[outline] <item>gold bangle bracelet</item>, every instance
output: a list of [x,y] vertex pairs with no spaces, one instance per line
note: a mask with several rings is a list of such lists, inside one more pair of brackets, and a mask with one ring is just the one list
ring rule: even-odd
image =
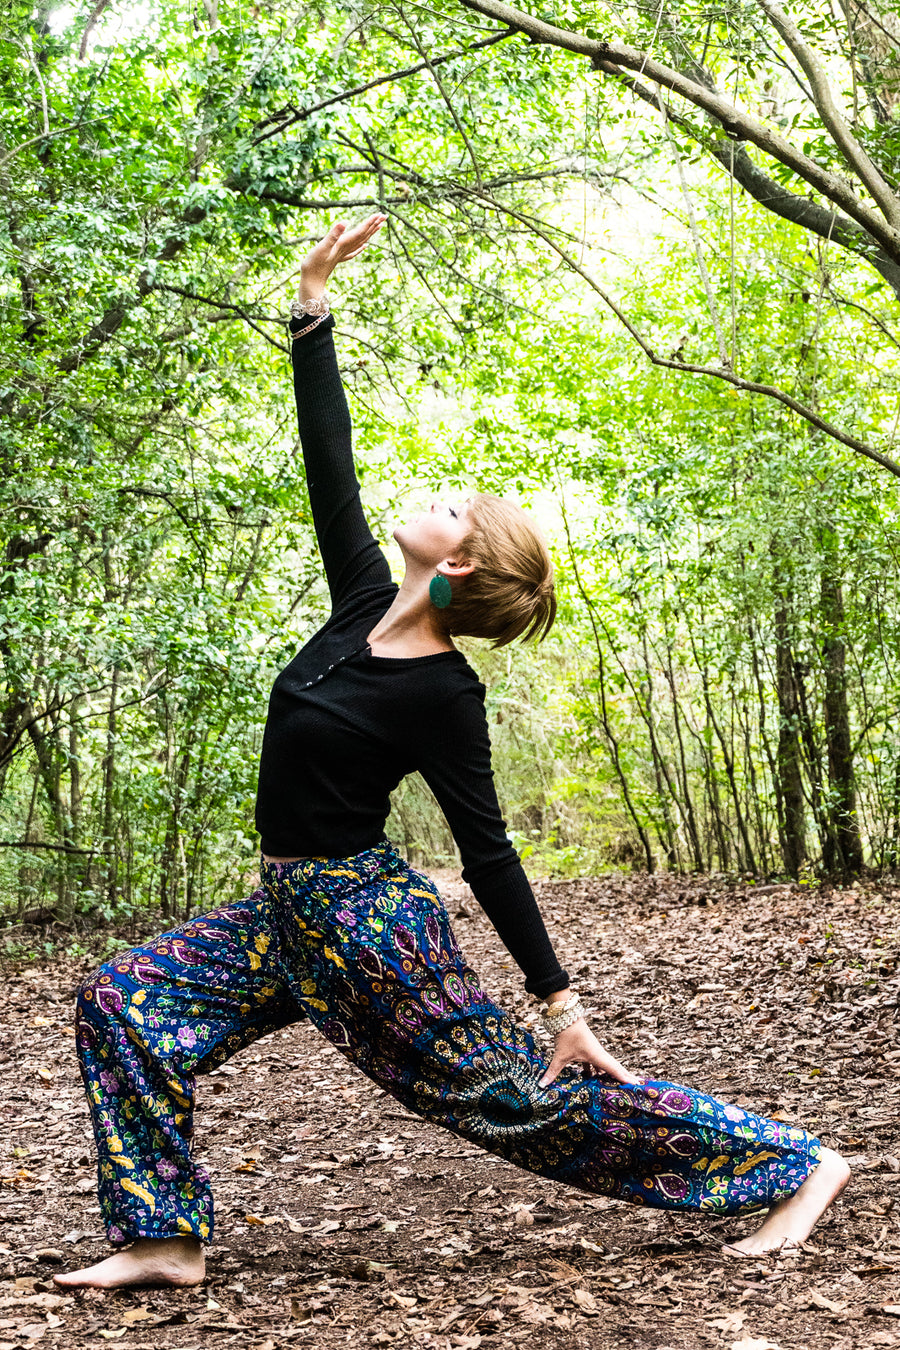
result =
[[578,991],[573,991],[565,1001],[558,1001],[552,1004],[546,1001],[541,1005],[540,1014],[545,1020],[552,1020],[553,1018],[562,1016],[571,1007],[578,1001],[579,997]]

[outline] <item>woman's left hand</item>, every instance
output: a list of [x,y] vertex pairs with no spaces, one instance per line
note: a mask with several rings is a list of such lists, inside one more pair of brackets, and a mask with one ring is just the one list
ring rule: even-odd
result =
[[356,257],[370,244],[388,219],[384,214],[375,212],[353,227],[341,221],[335,223],[328,232],[306,255],[301,264],[300,299],[320,298],[331,275],[338,265]]
[[549,1065],[540,1082],[540,1087],[546,1087],[554,1081],[562,1069],[572,1064],[585,1065],[621,1083],[638,1085],[644,1082],[642,1078],[630,1072],[601,1046],[582,1017],[556,1035],[554,1052]]

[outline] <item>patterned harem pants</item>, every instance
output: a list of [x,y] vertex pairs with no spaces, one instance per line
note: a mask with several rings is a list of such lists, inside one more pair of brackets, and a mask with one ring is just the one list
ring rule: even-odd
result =
[[625,1087],[570,1067],[547,1089],[538,1085],[547,1063],[529,1033],[491,1001],[459,951],[444,905],[432,884],[385,843],[351,858],[262,865],[261,888],[242,903],[222,907],[104,965],[80,990],[77,1025],[79,1053],[97,1141],[101,1208],[112,1242],[184,1234],[212,1238],[213,1209],[208,1177],[191,1156],[193,1081],[266,1033],[307,1017],[335,1047],[405,1107],[529,1171],[591,1192],[649,1206],[722,1215],[762,1208],[793,1193],[816,1164],[820,1144],[805,1132],[663,1081]]

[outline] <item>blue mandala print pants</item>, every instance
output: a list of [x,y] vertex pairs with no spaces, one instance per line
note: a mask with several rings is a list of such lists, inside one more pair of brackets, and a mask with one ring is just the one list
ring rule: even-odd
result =
[[764,1207],[793,1193],[817,1163],[819,1143],[801,1129],[766,1119],[688,1088],[660,1081],[625,1087],[571,1068],[547,1089],[538,1085],[547,1062],[530,1035],[488,997],[457,946],[445,908],[433,884],[385,843],[348,859],[262,864],[261,887],[244,902],[220,908],[104,965],[80,989],[77,1024],[79,1052],[98,1148],[100,1205],[112,1241],[183,1234],[212,1238],[213,1209],[208,1176],[191,1155],[193,1080],[268,1032],[307,1017],[348,1059],[407,1108],[524,1169],[588,1191],[643,1205],[724,1215]]

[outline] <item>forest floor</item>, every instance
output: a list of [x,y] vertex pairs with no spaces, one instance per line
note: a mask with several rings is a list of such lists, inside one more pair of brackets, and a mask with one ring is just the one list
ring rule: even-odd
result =
[[[434,1350],[497,1350],[516,1343],[542,1350],[706,1350],[863,1350],[900,1345],[900,1039],[897,1034],[900,890],[869,882],[848,890],[734,885],[725,879],[617,876],[536,886],[563,961],[593,1007],[599,1037],[633,1069],[702,1087],[725,1099],[800,1123],[849,1156],[854,1171],[848,1189],[802,1253],[738,1263],[720,1255],[720,1242],[748,1231],[758,1220],[678,1218],[628,1207],[536,1179],[424,1124],[379,1093],[306,1023],[261,1040],[198,1085],[198,1151],[214,1177],[218,1236],[202,1288],[61,1295],[50,1282],[54,1271],[95,1261],[106,1251],[95,1197],[92,1146],[74,1053],[71,1021],[74,988],[94,962],[62,958],[33,965],[7,959],[0,994],[4,1033],[0,1047],[0,1349],[122,1346],[130,1350],[191,1350],[419,1346]],[[534,1006],[485,918],[454,874],[437,873],[463,950],[498,999],[528,1021]]]

